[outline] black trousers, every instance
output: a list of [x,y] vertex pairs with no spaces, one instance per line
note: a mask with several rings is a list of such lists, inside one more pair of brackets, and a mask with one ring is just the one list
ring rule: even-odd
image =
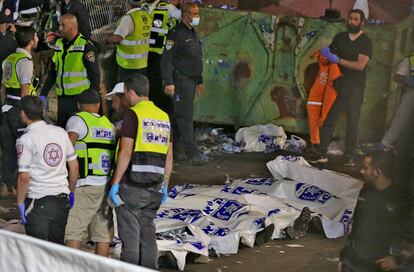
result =
[[150,87],[149,98],[155,105],[164,111],[171,116],[172,110],[172,102],[171,97],[167,96],[164,92],[164,88],[162,79],[161,74],[161,55],[150,51],[148,58],[148,75],[149,83]]
[[199,154],[194,138],[194,124],[193,120],[194,106],[194,99],[197,86],[197,80],[178,73],[174,76],[175,92],[173,99],[173,114],[172,118],[173,128],[173,145],[175,150],[183,150],[189,158]]
[[71,96],[58,96],[58,100],[57,121],[57,126],[59,126],[65,129],[68,119],[77,112],[79,111],[78,108],[77,101],[78,103],[78,95],[75,95]]
[[346,126],[345,153],[347,155],[354,155],[357,144],[358,134],[358,125],[364,94],[364,89],[360,88],[344,87],[338,87],[342,89],[338,94],[336,101],[329,112],[326,120],[321,130],[321,137],[320,150],[323,154],[327,152],[327,148],[332,139],[335,125],[341,113],[345,110],[347,119]]
[[147,75],[147,68],[137,69],[124,69],[126,68],[119,67],[119,82],[123,82],[129,78],[131,78],[138,74],[141,74],[145,76]]
[[44,240],[60,244],[64,244],[64,237],[67,220],[70,207],[69,199],[67,194],[61,194],[58,196],[46,196],[42,198],[33,200],[28,198],[25,201],[27,217],[27,223],[25,226],[26,233],[31,236]]
[[17,163],[16,142],[17,138],[22,135],[23,131],[21,130],[24,126],[21,122],[20,115],[18,110],[16,106],[10,109],[10,110],[3,114],[3,119],[1,127],[1,141],[0,141],[2,149],[1,167],[2,175],[2,182],[6,184],[9,187],[15,185],[15,174],[17,170]]

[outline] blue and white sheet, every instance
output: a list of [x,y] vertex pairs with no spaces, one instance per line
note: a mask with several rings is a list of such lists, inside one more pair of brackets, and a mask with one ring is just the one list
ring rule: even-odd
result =
[[180,271],[184,268],[186,253],[192,252],[208,256],[208,248],[213,248],[217,253],[226,254],[236,254],[240,242],[249,247],[253,247],[256,234],[269,224],[274,224],[275,228],[272,239],[281,238],[281,231],[286,227],[293,224],[303,207],[309,207],[314,215],[321,218],[325,233],[328,238],[337,238],[349,232],[354,209],[362,182],[351,177],[335,172],[313,168],[302,157],[284,157],[280,156],[267,164],[274,178],[253,178],[242,180],[236,180],[230,183],[212,186],[189,184],[175,186],[170,190],[168,200],[159,210],[155,222],[158,234],[160,238],[157,242],[160,251],[170,251],[176,256]]

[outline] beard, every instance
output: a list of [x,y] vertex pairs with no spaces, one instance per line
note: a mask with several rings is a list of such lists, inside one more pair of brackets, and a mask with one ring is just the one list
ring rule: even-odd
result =
[[361,24],[357,25],[355,25],[347,24],[347,28],[348,30],[351,34],[355,34],[359,32],[361,29]]

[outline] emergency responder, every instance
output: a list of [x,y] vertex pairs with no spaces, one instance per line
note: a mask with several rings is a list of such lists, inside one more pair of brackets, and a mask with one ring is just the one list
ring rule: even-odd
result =
[[111,173],[111,166],[114,158],[115,148],[115,129],[112,123],[104,116],[98,114],[100,106],[100,94],[94,90],[86,90],[80,94],[78,100],[80,112],[70,118],[66,126],[66,130],[72,143],[75,147],[78,158],[79,166],[79,178],[76,185],[74,206],[69,213],[65,235],[66,244],[70,247],[80,249],[85,230],[89,230],[90,239],[96,243],[96,254],[104,256],[109,256],[110,229],[113,223],[112,218],[112,214],[106,201],[107,193],[106,189]]
[[42,101],[36,96],[26,96],[21,99],[21,110],[20,114],[23,124],[27,126],[27,132],[17,140],[16,147],[18,155],[18,179],[17,202],[22,222],[25,226],[26,234],[41,239],[61,244],[64,244],[64,236],[68,213],[74,202],[74,193],[78,172],[78,163],[76,159],[76,154],[66,131],[61,128],[51,125],[47,125],[43,120],[43,109]]
[[158,107],[169,114],[170,114],[172,105],[170,97],[164,94],[161,73],[161,58],[164,48],[165,40],[169,30],[175,26],[177,20],[181,20],[181,11],[175,6],[164,0],[149,0],[149,13],[152,19],[152,23],[150,39],[150,44],[148,60],[148,77],[150,85],[149,99]]
[[203,95],[204,89],[202,78],[202,47],[197,35],[193,27],[198,25],[200,20],[199,9],[197,5],[193,3],[185,3],[182,7],[182,21],[168,34],[161,62],[162,77],[165,85],[165,93],[173,98],[173,115],[172,113],[174,128],[174,159],[179,160],[184,160],[187,158],[190,164],[197,165],[201,165],[208,162],[208,158],[199,152],[194,140],[193,123],[194,96],[196,92]]
[[154,220],[162,199],[162,195],[159,191],[168,185],[168,179],[172,170],[172,145],[170,141],[170,124],[168,115],[148,100],[149,84],[147,78],[142,75],[138,75],[125,81],[125,97],[131,107],[125,112],[120,138],[117,164],[112,180],[112,185],[109,196],[116,207],[118,222],[118,231],[123,244],[121,255],[121,260],[153,269],[157,269],[157,249]]
[[147,8],[141,4],[145,1],[129,0],[127,5],[129,11],[120,20],[114,33],[105,38],[106,43],[111,44],[116,44],[116,58],[119,69],[119,81],[124,81],[128,78],[140,74],[146,75],[150,37],[151,23],[152,22],[151,18],[148,14]]
[[13,187],[15,179],[15,172],[17,168],[17,160],[15,146],[16,140],[21,134],[21,129],[23,126],[19,117],[18,110],[20,103],[20,99],[24,96],[31,94],[34,90],[32,83],[33,73],[32,50],[36,48],[38,43],[38,38],[35,30],[31,27],[20,27],[15,36],[19,47],[16,51],[7,57],[3,63],[3,77],[1,89],[1,93],[3,120],[1,128],[2,162],[2,180],[7,186],[8,192],[13,194]]
[[122,118],[126,109],[128,108],[127,101],[126,103],[124,92],[124,84],[125,83],[121,82],[116,84],[111,92],[105,95],[106,99],[111,102],[112,115],[111,120],[115,126],[116,131],[118,136],[121,129],[122,123]]
[[51,67],[44,86],[41,92],[41,100],[46,102],[46,98],[52,86],[56,81],[56,87],[55,91],[58,97],[57,121],[57,125],[64,128],[71,115],[77,112],[77,103],[78,95],[88,88],[99,91],[100,76],[99,63],[98,65],[95,49],[92,43],[79,33],[78,28],[78,23],[75,16],[71,14],[64,14],[60,20],[60,31],[63,36],[56,41]]
[[0,85],[1,87],[2,77],[3,71],[1,67],[1,63],[12,53],[17,49],[18,45],[14,37],[14,34],[16,31],[11,19],[2,13],[0,11],[0,43],[2,47],[2,50],[0,50]]
[[90,19],[88,11],[86,7],[81,3],[77,0],[61,0],[62,4],[62,14],[71,14],[75,16],[78,22],[79,30],[79,31],[86,39],[90,40],[91,38],[91,28],[89,20]]

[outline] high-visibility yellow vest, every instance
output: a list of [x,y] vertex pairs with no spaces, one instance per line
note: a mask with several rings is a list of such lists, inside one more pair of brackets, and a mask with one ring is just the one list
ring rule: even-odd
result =
[[410,67],[410,76],[413,77],[414,77],[414,55],[412,55],[409,57]]
[[136,8],[129,11],[125,16],[130,16],[132,19],[134,25],[134,29],[132,33],[124,38],[117,46],[116,53],[116,59],[119,66],[126,69],[139,69],[146,68],[147,64],[149,47],[149,41],[151,25],[151,18],[148,14],[147,11],[142,8]]
[[63,41],[62,37],[56,41],[53,58],[52,59],[55,65],[57,74],[56,85],[56,89],[55,91],[57,95],[78,95],[90,87],[90,82],[87,76],[87,71],[83,61],[83,57],[86,45],[90,42],[81,34],[79,34],[74,43],[64,52]]
[[80,112],[75,115],[79,117],[86,123],[88,132],[85,137],[76,141],[76,145],[75,147],[78,158],[79,166],[79,178],[83,179],[89,176],[109,176],[111,172],[112,163],[114,159],[115,151],[116,135],[114,126],[108,119],[107,117],[103,116],[98,117],[88,112]]
[[166,154],[167,156],[170,139],[170,135],[171,127],[168,115],[149,101],[141,101],[131,108],[137,116],[138,122],[138,129],[136,135],[134,151],[129,169],[130,173],[130,179],[134,182],[140,184],[156,184],[162,182],[165,170]]
[[150,39],[150,47],[148,51],[157,53],[161,55],[162,54],[167,34],[170,26],[169,23],[169,14],[168,5],[172,5],[167,2],[161,0],[154,9],[151,14],[152,22],[151,32]]
[[[7,57],[4,61],[4,81],[3,83],[5,87],[6,91],[6,98],[9,102],[11,100],[15,101],[19,101],[21,98],[21,87],[16,70],[16,66],[19,61],[23,59],[30,59],[25,53],[21,52],[14,52]],[[36,91],[32,84],[30,84],[30,95],[36,95]]]

